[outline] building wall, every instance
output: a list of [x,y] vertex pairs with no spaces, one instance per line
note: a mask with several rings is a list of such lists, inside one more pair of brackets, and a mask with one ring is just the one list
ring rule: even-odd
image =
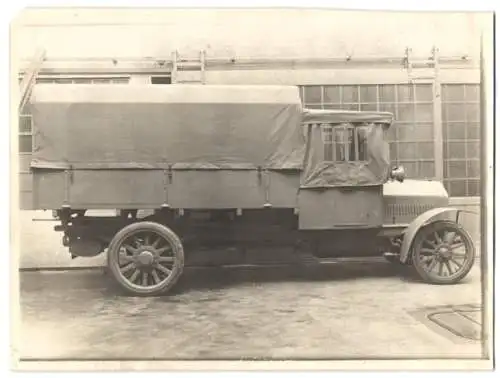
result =
[[24,11],[15,23],[16,43],[13,47],[19,57],[26,58],[31,56],[37,47],[44,47],[52,58],[125,57],[168,57],[175,48],[183,53],[194,53],[205,48],[208,57],[253,57],[257,56],[286,57],[365,56],[402,56],[406,47],[411,47],[416,56],[427,56],[433,45],[439,46],[443,55],[466,55],[479,57],[479,38],[486,15],[470,12],[433,13],[417,12],[386,12],[280,9],[274,10],[152,10],[76,10],[72,9],[45,11],[33,9]]
[[[434,179],[439,172],[456,205],[479,212],[479,72],[476,63],[483,16],[470,13],[436,14],[318,11],[253,11],[245,13],[230,11],[155,11],[140,11],[115,13],[66,10],[41,16],[40,12],[28,11],[17,21],[14,49],[21,70],[37,47],[45,47],[48,57],[39,80],[63,83],[149,83],[151,71],[169,74],[167,70],[155,66],[157,59],[168,58],[175,49],[189,56],[204,48],[208,59],[225,58],[233,59],[266,57],[272,61],[284,58],[308,59],[333,57],[346,59],[331,66],[315,67],[305,65],[278,67],[272,64],[242,69],[221,68],[206,71],[206,84],[291,84],[300,86],[303,102],[310,107],[392,111],[397,119],[390,135],[393,164],[404,164],[409,177]],[[52,231],[52,222],[32,222],[32,217],[48,217],[46,212],[22,212],[20,220],[21,267],[45,267],[91,265],[102,264],[104,258],[71,260],[60,242],[61,235]],[[427,79],[409,84],[407,71],[397,60],[403,59],[406,47],[411,47],[415,56],[428,57],[432,46],[437,46],[441,56],[463,59],[466,65],[445,67],[439,71],[439,80]],[[31,196],[28,169],[31,146],[31,126],[29,117],[20,117],[19,133],[21,198],[29,203]],[[462,223],[479,241],[479,216],[466,215]],[[380,63],[360,64],[357,59],[367,57]],[[396,63],[386,65],[382,61],[390,56]],[[433,70],[422,70],[422,74],[435,74]]]

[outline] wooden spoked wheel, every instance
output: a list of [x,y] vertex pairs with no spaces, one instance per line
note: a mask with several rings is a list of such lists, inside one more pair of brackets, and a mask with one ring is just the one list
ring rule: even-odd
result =
[[454,284],[462,280],[470,271],[474,263],[475,255],[475,250],[472,239],[466,231],[459,224],[449,221],[438,221],[424,227],[418,232],[413,245],[412,262],[415,269],[421,278],[426,282],[434,284]]
[[154,295],[163,294],[173,287],[182,273],[184,265],[184,253],[182,244],[178,236],[166,226],[152,222],[139,222],[127,226],[117,233],[111,242],[108,251],[108,267],[121,287],[131,294],[136,295]]

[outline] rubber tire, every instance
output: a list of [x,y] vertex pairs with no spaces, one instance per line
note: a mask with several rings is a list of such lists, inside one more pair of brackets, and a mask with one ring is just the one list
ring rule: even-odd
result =
[[437,278],[429,275],[420,265],[413,250],[411,258],[413,269],[418,276],[426,283],[436,285],[451,285],[456,284],[465,278],[469,273],[473,266],[476,253],[474,244],[469,234],[461,225],[451,221],[436,221],[422,228],[417,234],[412,245],[417,246],[421,244],[426,236],[435,229],[439,227],[446,226],[455,228],[465,240],[467,250],[472,250],[472,257],[466,263],[461,273],[452,277],[443,277]]
[[[107,262],[108,269],[111,273],[114,279],[125,292],[134,296],[156,296],[164,294],[171,290],[175,285],[182,274],[184,267],[184,250],[180,238],[169,228],[161,224],[154,222],[138,222],[127,226],[122,229],[115,235],[110,244],[108,249]],[[115,264],[119,254],[120,246],[125,239],[134,233],[149,230],[156,232],[166,239],[171,244],[173,253],[176,258],[170,277],[157,287],[151,288],[140,288],[131,285],[129,281],[120,275],[118,264]]]

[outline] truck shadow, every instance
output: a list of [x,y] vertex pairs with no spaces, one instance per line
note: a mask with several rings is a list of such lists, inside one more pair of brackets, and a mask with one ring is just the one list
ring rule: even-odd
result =
[[[368,286],[372,280],[382,279],[391,280],[395,284],[420,284],[427,285],[420,280],[410,268],[396,265],[383,261],[360,263],[339,263],[323,265],[310,264],[302,265],[269,266],[247,267],[187,267],[180,279],[173,289],[161,297],[165,299],[194,292],[204,292],[221,290],[256,284],[261,285],[280,283],[306,283],[323,282],[327,284],[338,282],[355,281],[366,281]],[[42,275],[38,272],[20,273],[20,288],[22,293],[33,293],[43,291],[55,291],[82,290],[89,293],[97,292],[106,297],[130,297],[118,285],[111,276],[104,268],[83,270],[70,270],[58,272],[46,272]],[[458,284],[468,284],[468,278]]]
[[[404,268],[385,262],[376,263],[335,264],[327,265],[303,265],[260,267],[218,267],[186,268],[183,274],[174,288],[162,297],[166,299],[191,292],[213,291],[255,284],[262,285],[274,283],[290,283],[335,282],[357,280],[366,280],[380,278],[394,278],[397,282],[406,281],[417,281]],[[111,277],[107,277],[111,284],[106,286],[108,294],[113,295],[127,296],[112,281]]]

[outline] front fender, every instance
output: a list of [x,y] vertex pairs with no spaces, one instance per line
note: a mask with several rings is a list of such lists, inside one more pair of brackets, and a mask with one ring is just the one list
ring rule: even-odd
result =
[[432,209],[423,213],[416,218],[405,230],[400,252],[400,261],[405,264],[408,260],[413,242],[416,235],[421,228],[431,222],[437,220],[449,219],[454,214],[456,214],[454,221],[458,223],[460,213],[463,212],[472,213],[472,212],[450,207],[443,207]]

